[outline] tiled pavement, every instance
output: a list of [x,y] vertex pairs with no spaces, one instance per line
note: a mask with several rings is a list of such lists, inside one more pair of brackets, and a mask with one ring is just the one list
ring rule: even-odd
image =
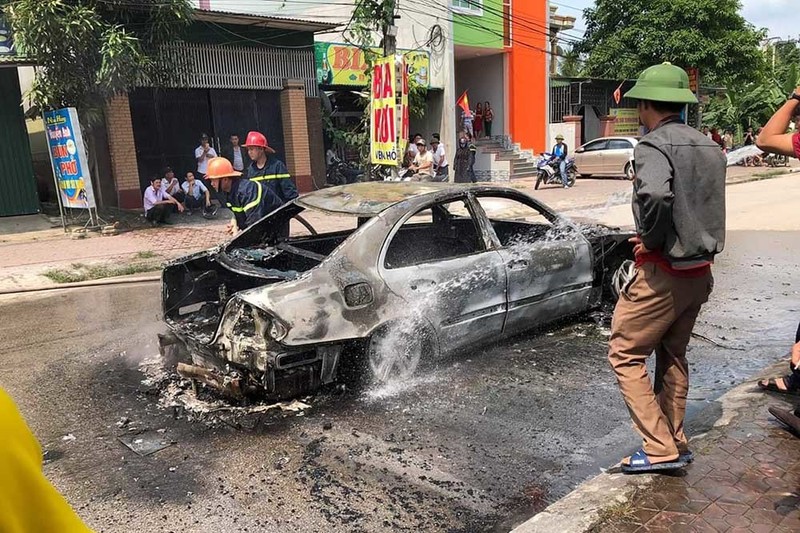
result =
[[753,401],[727,426],[713,429],[694,446],[695,462],[676,475],[662,475],[628,503],[617,505],[606,512],[607,521],[593,530],[599,533],[691,532],[730,532],[781,533],[800,532],[800,439],[782,428],[767,412],[767,405],[790,405],[783,400],[758,393],[747,395]]

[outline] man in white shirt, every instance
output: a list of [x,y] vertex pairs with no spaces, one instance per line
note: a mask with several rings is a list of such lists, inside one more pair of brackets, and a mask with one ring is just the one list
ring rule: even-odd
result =
[[146,189],[143,199],[143,204],[146,218],[154,226],[159,223],[166,224],[171,224],[168,220],[171,205],[174,205],[179,212],[183,212],[185,207],[164,191],[161,185],[161,178],[156,176],[151,179],[151,185]]
[[439,136],[434,135],[430,143],[432,153],[435,176],[437,181],[447,181],[449,169],[444,147],[440,142]]
[[161,187],[165,193],[174,198],[179,202],[183,202],[183,194],[181,190],[181,186],[171,167],[168,166],[163,169],[162,176],[163,176],[162,180]]
[[208,189],[203,183],[196,179],[193,172],[189,171],[186,175],[186,179],[182,185],[183,192],[185,196],[185,205],[190,215],[194,209],[204,208],[204,211],[208,212],[212,211],[210,193]]
[[195,158],[197,162],[197,172],[200,177],[204,176],[207,172],[208,161],[218,155],[210,144],[208,134],[202,134],[200,140],[200,145],[195,150]]
[[415,173],[411,178],[412,181],[431,181],[433,176],[433,154],[427,150],[425,139],[419,138],[416,143],[415,146],[418,152],[414,159],[413,163],[409,168]]

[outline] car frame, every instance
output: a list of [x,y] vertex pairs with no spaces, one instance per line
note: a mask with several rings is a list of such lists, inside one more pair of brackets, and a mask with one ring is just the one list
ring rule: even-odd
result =
[[[634,157],[634,150],[641,137],[631,136],[610,136],[595,139],[585,143],[576,149],[574,153],[575,165],[581,177],[586,178],[593,176],[622,177],[632,180],[635,172]],[[612,147],[612,143],[617,143],[620,145]],[[629,146],[622,146],[623,142]]]
[[[162,274],[163,315],[171,333],[160,336],[162,352],[171,346],[192,362],[178,364],[179,373],[239,399],[253,394],[279,400],[307,393],[335,381],[342,358],[365,352],[372,375],[381,380],[412,375],[421,360],[530,330],[598,306],[616,267],[633,256],[628,232],[596,225],[578,225],[518,190],[486,184],[466,185],[423,183],[367,182],[328,188],[303,195],[278,209],[230,241],[208,250],[170,262]],[[306,210],[354,216],[358,222],[356,229],[289,238],[287,228],[291,218],[313,230],[302,215]],[[286,269],[285,264],[300,265],[299,271]],[[485,211],[500,206],[492,218]]]

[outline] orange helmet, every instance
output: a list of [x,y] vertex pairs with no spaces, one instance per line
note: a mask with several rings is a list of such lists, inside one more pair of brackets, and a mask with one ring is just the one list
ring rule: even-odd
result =
[[230,177],[240,177],[242,173],[234,169],[230,161],[223,157],[215,157],[208,161],[207,172],[205,178],[210,180],[219,179]]
[[259,132],[255,131],[250,131],[246,137],[246,141],[244,145],[246,148],[255,147],[259,147],[264,149],[270,153],[275,153],[274,149],[269,146],[267,140],[265,136]]

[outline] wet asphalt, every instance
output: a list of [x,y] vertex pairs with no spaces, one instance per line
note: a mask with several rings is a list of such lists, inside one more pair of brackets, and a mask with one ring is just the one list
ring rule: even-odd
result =
[[[0,366],[0,385],[12,394],[46,451],[45,472],[88,524],[98,531],[184,532],[223,531],[437,531],[460,532],[506,531],[639,446],[606,360],[607,316],[597,314],[518,338],[501,340],[428,365],[409,383],[331,389],[310,399],[311,409],[284,417],[260,413],[232,419],[188,420],[182,412],[158,407],[158,390],[143,384],[140,362],[157,354],[156,334],[163,329],[159,320],[159,286],[147,285],[102,287],[0,298],[0,339],[4,348]],[[720,414],[715,398],[787,354],[800,316],[798,232],[729,232],[727,249],[715,266],[716,288],[694,331],[709,340],[693,338],[689,355],[692,371],[688,430],[691,436],[706,429]],[[132,453],[116,437],[148,428],[173,445],[145,458]]]

